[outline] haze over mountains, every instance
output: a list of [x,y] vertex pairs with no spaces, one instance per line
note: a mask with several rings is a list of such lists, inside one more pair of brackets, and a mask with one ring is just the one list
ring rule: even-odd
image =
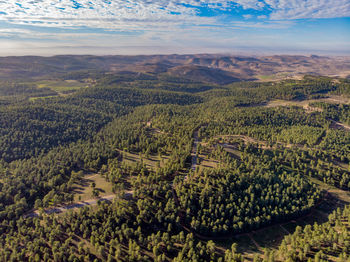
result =
[[220,84],[226,84],[238,81],[257,80],[276,80],[284,78],[298,78],[306,74],[347,77],[350,76],[350,57],[339,57],[303,56],[281,55],[253,57],[200,54],[198,55],[161,55],[139,56],[112,56],[68,55],[48,57],[31,56],[15,57],[0,57],[0,77],[4,79],[16,77],[25,78],[42,78],[54,74],[60,75],[68,72],[91,71],[95,71],[120,74],[136,73],[157,74],[164,74],[169,76],[180,77],[196,81],[206,82]]

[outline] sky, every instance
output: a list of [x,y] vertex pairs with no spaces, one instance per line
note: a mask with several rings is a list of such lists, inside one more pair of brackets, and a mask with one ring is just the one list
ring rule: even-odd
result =
[[136,54],[232,53],[237,54],[301,54],[350,55],[350,0],[238,0],[234,1],[218,0],[67,0],[0,0],[0,56],[15,55],[95,54],[93,55]]

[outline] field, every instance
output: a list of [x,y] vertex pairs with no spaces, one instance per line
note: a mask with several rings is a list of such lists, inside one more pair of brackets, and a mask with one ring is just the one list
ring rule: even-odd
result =
[[113,194],[112,188],[112,184],[99,174],[87,174],[89,175],[85,175],[83,179],[78,182],[74,184],[74,202],[83,201],[89,200],[94,198],[93,193],[93,189],[92,184],[95,183],[95,187],[99,192],[99,196],[101,197]]
[[43,99],[50,98],[58,96],[66,96],[73,93],[78,90],[82,88],[86,88],[92,85],[89,83],[81,82],[74,80],[40,80],[42,81],[33,82],[37,87],[39,89],[50,89],[56,92],[58,94],[48,95],[44,95],[40,96],[40,95],[32,97],[28,97],[29,101],[34,101],[38,99]]
[[[108,182],[102,175],[97,173],[98,174],[89,174],[85,175],[83,179],[79,181],[74,184],[74,202],[84,201],[89,200],[94,198],[93,193],[93,189],[92,184],[95,183],[95,188],[100,192],[99,197],[109,196],[114,194],[112,190],[112,183]],[[152,155],[145,158],[138,154],[135,154],[119,150],[122,156],[121,162],[129,166],[133,166],[139,163],[143,162],[147,168],[155,170],[157,166],[162,167],[167,159],[166,155],[161,157]],[[131,177],[127,177],[125,180],[126,185],[129,185]],[[126,189],[126,193],[130,193],[127,188]]]
[[36,82],[38,88],[49,88],[53,90],[62,95],[63,94],[71,93],[75,91],[76,90],[90,86],[89,85],[89,84],[81,82],[74,80],[57,81],[53,80],[42,80],[44,81],[40,81]]
[[289,72],[283,72],[279,73],[270,75],[259,75],[255,76],[260,80],[258,81],[265,82],[274,81],[278,81],[282,79],[295,79],[299,80],[304,76],[301,74],[297,74]]
[[121,153],[122,157],[122,162],[123,162],[129,165],[136,165],[134,164],[143,162],[146,166],[146,167],[155,170],[157,166],[158,167],[163,167],[168,158],[167,156],[161,155],[163,156],[154,155],[150,155],[146,157],[142,154],[139,154],[118,150]]
[[300,100],[302,101],[294,100],[290,101],[284,100],[272,100],[268,102],[265,106],[268,107],[289,106],[298,106],[302,107],[307,110],[318,110],[314,108],[310,108],[309,104],[316,102],[323,102],[341,104],[350,104],[350,98],[344,96],[340,96],[330,95],[329,96],[325,98],[316,99]]

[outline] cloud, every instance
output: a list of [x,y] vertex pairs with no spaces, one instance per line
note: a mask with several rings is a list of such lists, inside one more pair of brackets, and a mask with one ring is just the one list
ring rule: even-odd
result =
[[253,16],[251,14],[247,14],[242,16],[246,19],[251,19]]
[[293,21],[278,21],[256,22],[236,21],[235,22],[231,22],[228,26],[228,28],[237,28],[235,29],[242,28],[261,29],[286,29],[290,27],[296,23]]
[[[254,45],[258,45],[264,41],[270,46],[281,44],[286,45],[301,38],[300,34],[291,36],[285,35],[285,39],[290,40],[282,43],[282,38],[272,40],[268,38],[260,39],[253,38],[254,34],[267,36],[281,33],[284,30],[302,23],[297,19],[346,17],[350,17],[350,0],[236,0],[232,1],[222,0],[54,0],[0,0],[0,46],[7,40],[14,43],[14,47],[33,52],[30,50],[48,50],[52,47],[58,50],[71,50],[75,54],[79,48],[83,52],[89,53],[94,48],[100,46],[99,52],[103,53],[123,47],[128,52],[142,46],[146,52],[150,48],[160,45],[171,50],[178,48],[189,50],[198,48],[219,49],[238,45],[247,46],[250,41]],[[242,42],[244,38],[248,42]]]
[[270,0],[264,0],[269,7],[272,11],[270,18],[273,20],[286,20],[312,18],[329,18],[346,17],[350,17],[350,0],[336,0],[332,1],[326,0]]
[[[75,27],[84,27],[123,30],[145,30],[151,26],[154,28],[166,28],[187,25],[217,24],[219,20],[214,17],[207,17],[201,14],[200,9],[205,8],[213,10],[225,10],[232,13],[237,12],[237,6],[245,10],[268,11],[270,20],[289,20],[305,18],[317,18],[350,17],[350,0],[337,0],[333,1],[325,0],[237,0],[233,1],[221,0],[216,1],[212,0],[155,0],[151,1],[147,0],[116,0],[112,1],[100,0],[79,0],[75,1],[71,0],[20,0],[0,0],[0,19],[9,23],[27,25],[36,25],[50,27],[70,28]],[[266,13],[261,14],[257,14],[259,18],[263,18]],[[243,14],[245,18],[249,18],[251,14]],[[220,19],[220,12],[218,16]]]
[[17,35],[29,35],[33,33],[31,30],[22,29],[12,28],[0,28],[0,37],[19,36]]

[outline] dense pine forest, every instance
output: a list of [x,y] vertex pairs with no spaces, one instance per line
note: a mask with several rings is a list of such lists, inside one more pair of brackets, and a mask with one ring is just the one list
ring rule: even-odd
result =
[[288,79],[271,82],[246,81],[227,84],[189,79],[158,73],[108,73],[90,70],[57,74],[40,78],[6,80],[0,82],[0,261],[270,261],[348,261],[350,254],[349,216],[350,212],[350,83],[348,79],[306,75],[300,80]]

